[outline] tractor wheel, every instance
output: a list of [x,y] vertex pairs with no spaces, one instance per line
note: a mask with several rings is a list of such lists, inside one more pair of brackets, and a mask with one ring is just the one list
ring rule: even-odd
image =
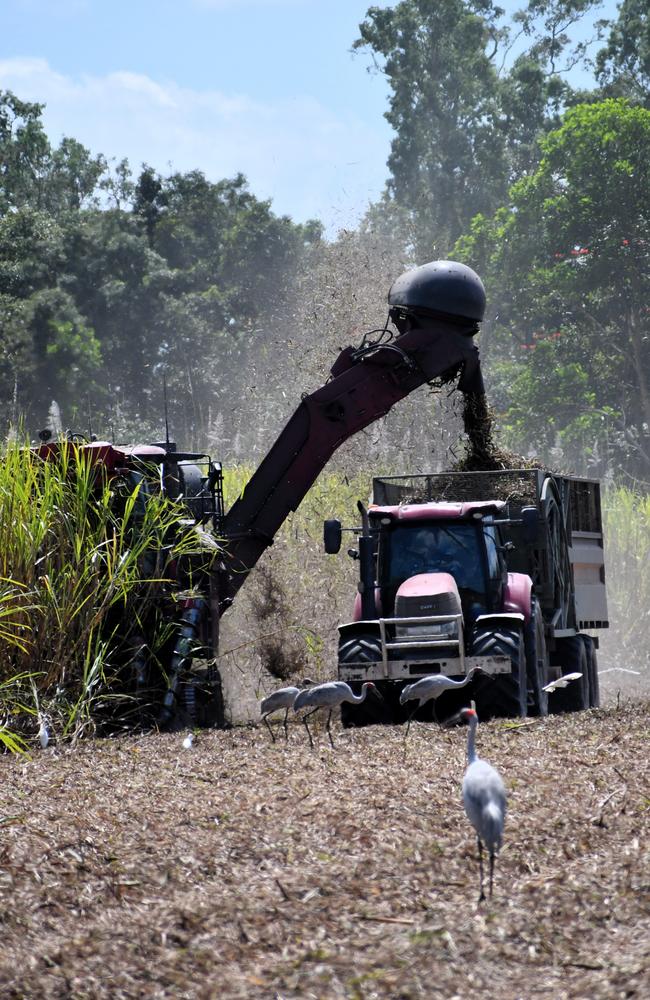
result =
[[525,717],[527,713],[527,683],[526,660],[523,633],[517,629],[501,629],[497,631],[477,628],[473,636],[471,656],[508,656],[511,661],[511,674],[476,675],[474,681],[474,698],[480,719],[495,717]]
[[381,641],[379,636],[373,633],[359,633],[347,638],[341,639],[339,645],[338,659],[340,664],[381,662],[382,658]]
[[595,644],[592,638],[583,634],[581,638],[585,646],[587,657],[588,668],[587,670],[589,682],[589,707],[597,708],[600,707],[599,677],[598,672],[597,654]]
[[533,602],[531,618],[526,627],[525,636],[525,647],[526,653],[528,690],[530,694],[529,714],[543,717],[548,715],[548,693],[542,689],[548,683],[549,665],[549,657],[545,637],[543,616],[539,603],[535,598]]
[[[393,723],[393,714],[390,701],[384,701],[371,691],[359,706],[344,702],[341,706],[341,722],[344,727],[361,727],[367,725]],[[339,641],[339,664],[347,665],[353,663],[370,663],[381,662],[382,657],[380,637],[373,633],[360,633]],[[350,685],[356,694],[360,693],[363,682],[352,682]]]
[[558,656],[563,675],[575,672],[582,674],[581,678],[568,683],[566,687],[556,689],[551,696],[549,705],[551,712],[574,712],[590,708],[589,666],[586,647],[582,636],[577,635],[558,640]]
[[[368,725],[383,725],[395,723],[394,707],[391,701],[385,699],[370,691],[362,704],[356,705],[345,702],[341,704],[341,722],[344,728],[357,727],[364,727]],[[360,694],[362,687],[362,682],[352,682],[350,686],[356,694]]]

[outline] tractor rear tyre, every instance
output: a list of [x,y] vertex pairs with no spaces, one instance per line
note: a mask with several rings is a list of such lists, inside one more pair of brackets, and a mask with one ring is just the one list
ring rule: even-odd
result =
[[[390,700],[383,700],[370,690],[365,701],[359,705],[345,703],[341,704],[341,722],[344,727],[360,727],[376,724],[389,724],[393,722],[393,707]],[[348,638],[343,638],[339,645],[339,665],[376,663],[382,661],[381,637],[373,633],[360,633]],[[356,694],[361,693],[362,681],[349,684]]]
[[523,633],[518,629],[501,629],[497,631],[477,628],[473,636],[471,656],[508,656],[511,661],[511,670],[510,674],[476,675],[474,681],[474,698],[480,720],[495,717],[527,717],[527,675],[525,649]]
[[548,715],[548,693],[542,689],[548,683],[549,667],[549,657],[546,642],[542,612],[539,603],[535,598],[533,602],[531,618],[525,628],[525,644],[527,668],[527,679],[529,695],[529,703],[528,707],[530,715],[543,717]]
[[558,640],[558,656],[563,675],[575,672],[582,674],[581,678],[569,682],[566,687],[557,689],[552,693],[550,701],[550,710],[555,713],[573,712],[585,710],[590,707],[589,666],[586,647],[582,636],[577,635]]

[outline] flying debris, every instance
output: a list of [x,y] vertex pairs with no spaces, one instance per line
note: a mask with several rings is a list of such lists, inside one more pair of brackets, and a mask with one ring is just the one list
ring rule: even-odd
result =
[[549,693],[561,688],[566,688],[570,682],[580,679],[583,676],[581,672],[572,672],[574,673],[569,673],[544,686],[543,690]]

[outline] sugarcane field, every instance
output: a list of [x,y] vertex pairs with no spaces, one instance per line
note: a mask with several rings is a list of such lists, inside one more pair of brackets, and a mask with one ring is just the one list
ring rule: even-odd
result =
[[650,997],[650,16],[645,0],[527,1],[506,8],[465,0],[384,0],[375,6],[341,0],[205,0],[185,5],[101,5],[8,1],[0,79],[0,998],[12,1000],[640,1000]]

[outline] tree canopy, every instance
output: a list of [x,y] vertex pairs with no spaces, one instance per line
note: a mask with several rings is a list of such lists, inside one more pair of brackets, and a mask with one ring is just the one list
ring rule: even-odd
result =
[[258,317],[278,309],[303,252],[320,238],[320,224],[297,225],[251,194],[242,175],[212,183],[199,171],[163,177],[145,164],[135,179],[126,160],[111,168],[103,156],[94,156],[75,139],[65,138],[54,149],[41,126],[42,105],[23,102],[10,92],[0,93],[0,378],[5,426],[22,418],[30,428],[45,419],[51,399],[56,398],[68,421],[128,434],[133,427],[163,424],[163,381],[169,385],[170,415],[178,435],[195,440],[204,438],[216,385],[231,379],[236,394],[242,347],[255,333]]
[[[470,234],[459,241],[457,252],[480,267],[491,289],[493,308],[492,335],[509,384],[506,412],[516,436],[532,449],[541,440],[551,448],[558,434],[575,462],[587,450],[593,462],[603,462],[602,447],[607,440],[629,455],[628,467],[643,477],[650,475],[650,210],[648,195],[650,176],[650,112],[621,100],[610,99],[569,109],[561,126],[540,141],[541,160],[535,172],[512,187],[508,203],[490,218],[475,217]],[[522,366],[517,353],[528,353],[528,363]]]

